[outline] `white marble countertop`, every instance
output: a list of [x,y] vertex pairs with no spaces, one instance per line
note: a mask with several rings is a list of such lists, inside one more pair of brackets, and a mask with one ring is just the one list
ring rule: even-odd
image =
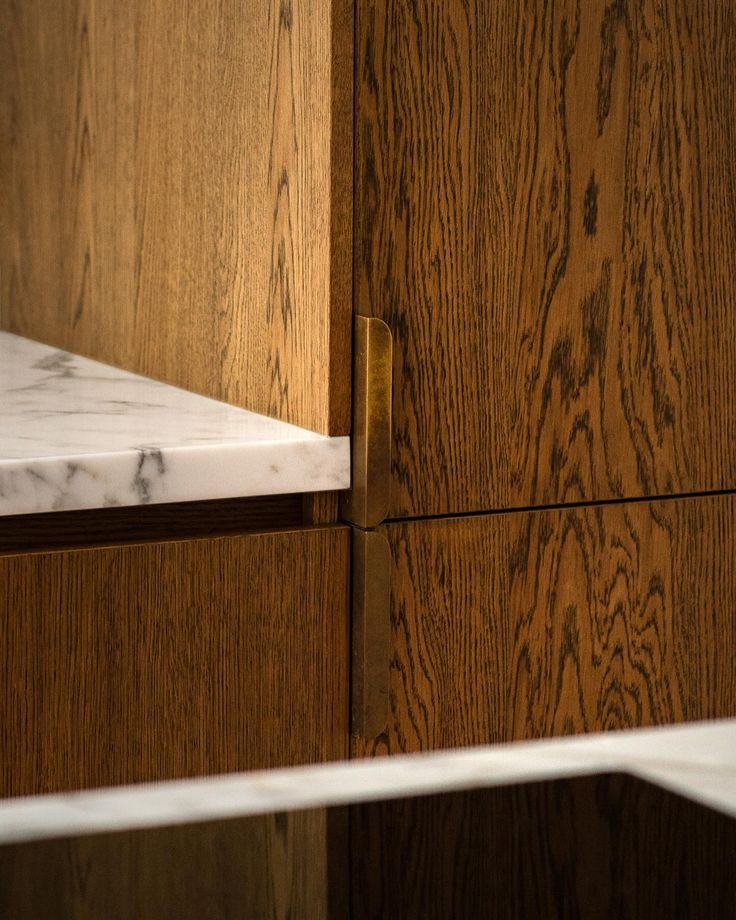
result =
[[736,719],[657,728],[490,746],[454,751],[373,759],[71,793],[10,799],[0,802],[0,844],[174,825],[483,788],[621,772],[640,778],[736,818]]
[[350,486],[348,437],[331,438],[7,333],[0,331],[0,515],[344,489]]

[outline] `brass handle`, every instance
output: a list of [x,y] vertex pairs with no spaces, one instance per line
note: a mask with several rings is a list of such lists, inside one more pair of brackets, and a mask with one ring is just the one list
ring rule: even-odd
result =
[[388,326],[380,319],[357,315],[355,319],[354,331],[353,392],[353,419],[351,445],[352,459],[352,489],[343,498],[341,506],[342,518],[362,528],[376,527],[389,513],[392,431],[391,425],[392,339]]

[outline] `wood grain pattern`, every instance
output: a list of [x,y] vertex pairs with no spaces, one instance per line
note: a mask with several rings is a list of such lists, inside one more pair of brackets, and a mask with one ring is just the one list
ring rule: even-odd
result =
[[277,0],[244,4],[235,0],[195,0],[184,8],[174,0],[112,4],[103,0],[3,2],[0,17],[0,286],[3,328],[326,433],[343,435],[349,430],[352,273],[352,5],[346,0]]
[[340,492],[316,492],[303,495],[303,515],[305,523],[314,525],[338,523],[339,518],[339,506]]
[[434,0],[415,5],[393,0],[366,0],[358,5],[356,36],[356,310],[386,320],[394,335],[394,438],[391,518],[715,490],[736,487],[736,145],[736,5],[718,0]]
[[344,758],[348,747],[348,625],[349,529],[335,527],[293,532],[0,557],[0,646],[4,650],[0,677],[0,794],[22,795]]
[[224,920],[288,920],[292,918],[327,919],[334,892],[328,885],[327,828],[326,811],[271,815],[232,821],[36,843],[0,848],[0,915],[18,920],[202,920],[209,917]]
[[733,562],[736,549],[736,495],[686,500],[674,500],[390,524],[384,529],[392,549],[392,649],[388,730],[377,738],[355,739],[355,754],[412,751],[736,716],[736,573]]
[[574,920],[648,920],[652,917],[723,918],[736,915],[736,877],[733,872],[736,821],[632,778],[616,775],[519,786],[356,806],[351,809],[353,871],[351,920],[446,920],[452,918],[507,920]]

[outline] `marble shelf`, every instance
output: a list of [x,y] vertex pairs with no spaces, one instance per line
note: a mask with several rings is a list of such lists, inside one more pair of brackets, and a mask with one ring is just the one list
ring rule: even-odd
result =
[[435,753],[409,755],[95,790],[9,799],[0,802],[0,844],[166,826],[316,808],[611,773],[624,772],[736,818],[736,719],[518,743]]
[[0,332],[0,516],[41,512],[347,489],[350,483],[348,437],[331,438],[198,395],[5,332]]

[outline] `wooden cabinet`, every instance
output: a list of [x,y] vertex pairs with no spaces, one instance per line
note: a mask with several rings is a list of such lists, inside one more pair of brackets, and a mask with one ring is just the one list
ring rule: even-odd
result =
[[736,182],[731,136],[736,107],[732,62],[736,56],[736,7],[711,0],[625,3],[524,0],[431,0],[414,8],[391,0],[366,0],[356,5],[355,312],[385,321],[393,334],[393,423],[389,510],[377,532],[387,539],[390,638],[374,617],[384,582],[362,590],[355,650],[354,749],[357,754],[406,751],[735,715],[736,517],[736,259],[736,207],[730,189]]
[[736,207],[732,127],[736,113],[736,5],[717,0],[622,3],[557,0],[434,0],[414,6],[391,0],[361,0],[356,7],[355,301],[358,313],[383,318],[394,333],[394,443],[390,517],[420,516],[734,488],[736,481]]
[[736,572],[733,565],[736,540],[736,496],[711,497],[392,523],[381,528],[391,549],[390,650],[377,649],[388,672],[389,690],[384,712],[386,731],[354,739],[355,754],[413,751],[730,716],[736,715]]
[[[16,795],[347,757],[351,692],[355,757],[736,715],[736,157],[736,4],[719,0],[426,0],[268,0],[262,3],[138,0],[123,4],[30,0],[5,4],[0,16],[0,289],[3,327],[318,431],[352,435],[363,465],[355,494],[381,512],[358,519],[353,501],[342,506],[355,540],[381,547],[354,575],[350,624],[349,528],[337,525],[336,496],[293,506],[297,530],[238,534],[238,512],[183,540],[174,510],[147,536],[134,520],[129,545],[107,545],[77,529],[61,550],[26,551],[34,526],[0,541],[0,743],[3,792]],[[312,873],[293,868],[292,826],[275,821],[254,826],[249,845],[289,864],[273,886],[300,892],[293,902],[268,889],[259,916],[325,915],[323,850]],[[350,396],[350,312],[386,323],[394,343],[381,404],[362,399],[379,377],[356,337],[356,398]],[[413,909],[431,915],[424,878],[434,871],[430,846],[406,891]],[[358,905],[356,917],[389,915],[380,890]],[[296,835],[310,849],[326,832],[310,819]],[[412,844],[395,838],[387,851],[393,868]],[[146,857],[127,845],[119,852],[140,874]],[[450,831],[459,839],[470,811],[461,802]],[[215,899],[196,908],[230,915],[237,908]],[[392,442],[379,458],[369,428]],[[230,844],[217,832],[200,857]],[[481,886],[469,916],[494,892]],[[364,833],[371,850],[378,848],[373,824]],[[222,871],[239,892],[231,861]],[[369,503],[370,479],[383,476]]]
[[0,557],[0,638],[4,663],[0,676],[0,766],[2,795],[22,795],[338,759],[347,756],[349,531],[344,527],[332,527],[173,542],[80,549]]

